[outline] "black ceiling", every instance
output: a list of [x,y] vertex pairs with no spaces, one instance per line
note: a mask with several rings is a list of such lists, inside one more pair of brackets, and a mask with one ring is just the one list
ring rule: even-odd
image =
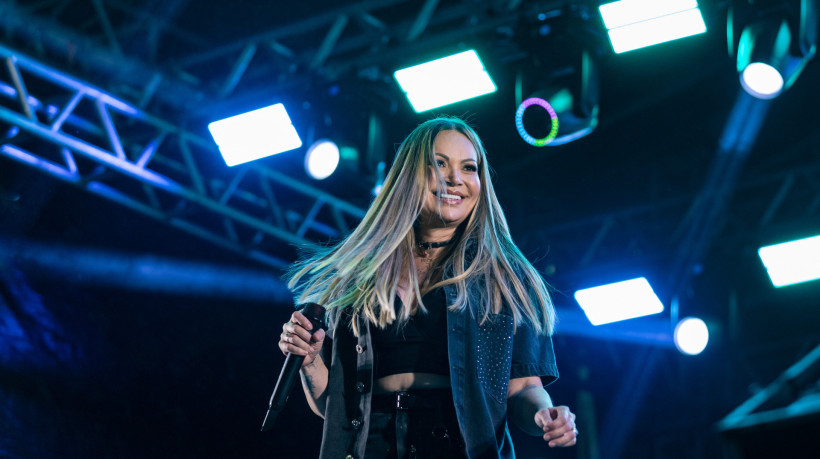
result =
[[[0,44],[140,106],[146,111],[204,137],[209,120],[257,106],[284,101],[299,132],[340,136],[364,147],[369,116],[375,112],[384,122],[384,147],[388,152],[417,124],[433,114],[413,112],[391,78],[396,68],[452,51],[476,48],[499,88],[496,93],[434,111],[467,117],[486,143],[498,194],[517,242],[555,288],[557,307],[569,316],[577,307],[571,297],[574,289],[642,274],[652,281],[667,307],[677,298],[681,315],[700,315],[712,320],[722,357],[740,359],[746,365],[725,388],[767,382],[809,343],[818,343],[817,285],[773,290],[755,253],[761,245],[819,233],[820,224],[820,140],[815,109],[820,101],[820,64],[811,60],[791,89],[767,105],[754,105],[755,110],[767,109],[761,129],[730,185],[720,196],[719,214],[700,227],[691,223],[716,191],[709,187],[733,108],[742,99],[733,57],[727,51],[725,23],[730,2],[701,2],[708,33],[616,56],[606,43],[594,2],[452,0],[420,2],[389,0],[330,2],[63,0],[0,2]],[[4,239],[42,245],[102,249],[217,265],[232,269],[264,270],[261,264],[45,176],[37,170],[2,157],[0,161],[0,227]],[[600,109],[597,128],[588,136],[564,146],[537,148],[525,144],[514,129],[515,79],[519,71],[526,82],[537,81],[534,62],[549,69],[551,56],[571,44],[564,35],[580,17],[600,42]],[[557,342],[565,363],[565,394],[584,381],[582,367],[597,366],[597,375],[637,378],[640,365],[657,358],[638,348],[620,347],[565,335]],[[341,178],[311,185],[364,209],[370,198],[366,187]],[[301,165],[304,148],[263,160],[263,165],[309,183]],[[706,371],[687,361],[659,371],[661,384],[678,384],[677,370]],[[608,392],[594,383],[588,388],[603,391],[600,409],[624,407],[624,391]],[[283,260],[292,260],[296,250],[281,241],[270,249]],[[743,392],[723,401],[724,412],[745,398]],[[699,413],[706,424],[717,420],[714,410]],[[698,394],[703,380],[688,380]],[[700,243],[699,257],[687,259]]]

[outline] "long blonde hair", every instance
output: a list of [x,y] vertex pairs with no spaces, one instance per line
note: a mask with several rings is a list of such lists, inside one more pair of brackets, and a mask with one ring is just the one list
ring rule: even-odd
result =
[[[516,325],[526,318],[537,332],[550,335],[554,330],[555,313],[547,288],[541,277],[512,241],[507,223],[492,186],[485,150],[475,131],[459,118],[443,117],[424,122],[411,132],[400,146],[382,189],[355,230],[337,245],[320,250],[296,263],[290,272],[289,288],[299,294],[298,301],[322,304],[334,318],[343,310],[362,315],[381,328],[397,319],[399,325],[406,322],[416,307],[425,309],[421,299],[424,293],[439,286],[456,285],[456,302],[448,307],[453,310],[466,310],[469,286],[478,285],[481,320],[502,312],[503,300],[509,305]],[[413,253],[416,242],[414,225],[421,214],[426,196],[431,192],[428,180],[430,166],[435,164],[434,142],[438,133],[448,130],[460,132],[472,143],[478,156],[478,173],[481,184],[479,198],[469,218],[460,225],[438,268],[439,272],[450,274],[435,282],[421,282],[416,273]],[[410,301],[396,316],[394,305],[399,283],[403,276],[408,277],[412,288]],[[444,180],[435,166],[438,181]],[[358,328],[354,319],[354,331],[358,336]]]

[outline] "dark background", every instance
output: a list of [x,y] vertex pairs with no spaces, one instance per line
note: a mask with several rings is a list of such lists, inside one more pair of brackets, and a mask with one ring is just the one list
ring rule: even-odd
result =
[[[818,234],[820,227],[820,142],[816,109],[820,96],[820,66],[811,60],[792,87],[771,103],[753,105],[753,110],[768,110],[746,156],[734,163],[738,176],[717,176],[729,190],[710,187],[723,136],[738,129],[729,125],[733,107],[742,99],[733,57],[727,51],[726,22],[732,2],[701,2],[708,33],[619,55],[609,49],[594,2],[510,2],[444,1],[426,3],[434,8],[426,29],[411,37],[407,34],[425,2],[283,2],[0,0],[0,44],[131,102],[141,100],[150,75],[163,74],[162,84],[141,108],[204,137],[208,121],[249,108],[284,101],[306,145],[261,161],[264,166],[309,183],[301,164],[310,136],[335,135],[363,148],[369,115],[376,113],[384,122],[382,150],[387,159],[412,127],[438,113],[466,117],[485,141],[497,191],[516,242],[553,287],[560,322],[554,339],[561,378],[548,389],[556,403],[569,405],[579,416],[579,446],[555,452],[514,430],[520,457],[637,458],[729,457],[727,441],[716,424],[820,343],[820,306],[817,281],[774,290],[756,253],[760,246]],[[32,167],[0,155],[0,457],[316,457],[322,425],[296,390],[272,433],[258,431],[283,358],[275,344],[293,306],[281,283],[281,271],[60,181]],[[587,13],[600,62],[600,110],[597,128],[588,136],[563,146],[536,148],[525,144],[515,131],[515,75],[520,70],[527,87],[537,87],[555,57],[574,45],[578,17]],[[392,80],[392,70],[470,47],[478,51],[499,88],[496,93],[421,114],[414,113]],[[602,327],[589,327],[572,295],[576,289],[646,275],[666,307],[660,315]],[[668,340],[674,302],[681,317],[695,315],[707,321],[711,334],[710,346],[699,356],[682,356]],[[272,37],[293,55],[260,50],[234,89],[220,90],[239,52],[185,61],[231,43],[245,44]],[[369,201],[373,163],[365,163],[370,175],[331,179],[311,185],[364,209]],[[815,434],[784,442],[785,434],[762,430],[756,454],[801,456],[817,446]],[[352,18],[325,59],[312,64],[333,21],[343,12]],[[697,202],[712,202],[719,216],[691,226],[685,217]],[[281,261],[294,261],[294,244],[279,240],[266,248]],[[225,166],[215,157],[210,166],[220,175]]]

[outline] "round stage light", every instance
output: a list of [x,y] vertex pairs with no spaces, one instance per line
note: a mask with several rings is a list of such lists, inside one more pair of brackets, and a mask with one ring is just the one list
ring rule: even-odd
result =
[[767,64],[756,62],[748,65],[741,74],[740,82],[743,87],[750,95],[760,99],[771,99],[778,96],[783,91],[784,81],[782,75],[773,67]]
[[313,143],[305,155],[305,165],[306,171],[311,178],[318,180],[322,180],[333,174],[340,162],[340,151],[338,146],[332,141],[325,139],[320,139]]
[[689,355],[695,355],[699,354],[706,348],[709,338],[709,334],[708,329],[704,321],[695,317],[689,317],[680,321],[675,328],[674,333],[674,341],[677,348],[680,352]]
[[[518,131],[523,140],[532,145],[538,147],[546,146],[557,136],[559,123],[557,113],[547,101],[541,98],[536,97],[532,97],[523,101],[519,106],[516,112],[515,120]],[[532,105],[537,105],[542,107],[547,111],[550,116],[551,122],[551,129],[547,136],[543,138],[537,139],[528,133],[525,128],[523,122],[523,117],[525,110]]]

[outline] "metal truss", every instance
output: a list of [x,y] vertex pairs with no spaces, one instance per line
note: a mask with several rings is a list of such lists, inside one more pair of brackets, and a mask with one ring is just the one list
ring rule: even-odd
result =
[[[276,28],[230,43],[183,57],[178,62],[180,68],[195,75],[201,75],[201,69],[213,68],[214,64],[231,69],[218,84],[218,94],[224,96],[232,93],[242,77],[252,79],[261,73],[270,75],[272,69],[278,69],[278,86],[291,86],[308,76],[313,79],[316,74],[331,81],[341,75],[377,66],[430,44],[439,45],[449,42],[456,42],[504,26],[513,27],[522,14],[519,10],[520,2],[442,2],[435,0],[413,3],[408,14],[398,21],[379,18],[381,11],[407,2],[392,0],[380,0],[353,3],[283,27]],[[564,1],[537,2],[533,7],[540,10],[560,8]],[[313,36],[323,37],[318,44],[303,48],[298,44],[313,41],[304,39]]]
[[742,446],[740,434],[759,435],[763,429],[774,429],[785,424],[792,427],[802,424],[816,424],[820,416],[820,405],[817,394],[820,383],[820,346],[817,346],[803,358],[788,368],[772,383],[739,406],[717,424],[718,431],[732,441],[734,448]]
[[[288,93],[297,87],[310,87],[318,80],[333,81],[347,74],[371,81],[389,77],[389,71],[379,68],[401,56],[444,44],[453,44],[502,28],[512,29],[523,17],[533,17],[545,11],[557,10],[573,2],[561,0],[523,2],[519,0],[471,1],[444,1],[368,0],[349,2],[286,25],[281,25],[226,43],[213,43],[197,31],[186,30],[174,24],[174,19],[186,8],[187,0],[168,2],[138,2],[138,6],[124,0],[95,0],[90,4],[73,0],[47,0],[23,6],[7,0],[0,0],[0,29],[4,30],[7,40],[43,59],[57,59],[89,72],[89,77],[103,77],[119,83],[116,93],[128,96],[144,109],[152,99],[178,109],[191,110],[241,94],[247,98]],[[61,16],[83,19],[60,21]],[[164,49],[175,49],[173,53],[163,54]]]
[[[46,0],[24,4],[0,0],[0,24],[7,41],[15,41],[43,58],[69,60],[76,71],[99,72],[118,84],[109,91],[126,97],[142,108],[154,100],[180,110],[182,117],[194,112],[192,105],[206,111],[209,104],[280,93],[296,85],[309,85],[351,74],[364,79],[381,77],[385,66],[399,56],[476,35],[511,28],[540,12],[557,10],[577,2],[501,0],[482,2],[448,0],[417,2],[394,0],[365,0],[351,2],[285,25],[279,25],[218,46],[199,34],[175,24],[175,17],[184,13],[187,0],[136,2],[113,0],[82,2],[75,0]],[[650,197],[633,207],[557,224],[551,221],[529,222],[529,228],[543,228],[517,237],[522,246],[543,246],[545,240],[552,245],[549,259],[557,261],[559,272],[578,272],[611,260],[657,259],[678,264],[675,284],[680,284],[714,238],[725,237],[705,221],[715,218],[726,222],[725,232],[738,235],[773,227],[786,219],[816,219],[820,202],[816,167],[812,165],[771,174],[768,170],[750,178],[741,172],[738,183],[658,201]],[[82,23],[59,22],[64,13],[75,9],[87,12]],[[185,177],[194,177],[201,172],[186,172],[187,163],[177,157],[173,171]],[[173,55],[161,53],[172,41],[178,50]],[[729,203],[725,201],[740,195],[756,197]],[[717,168],[715,179],[718,184],[724,177]],[[216,183],[231,184],[231,179],[216,179]],[[716,9],[724,9],[727,2],[717,2]],[[716,191],[724,202],[713,201]],[[168,149],[168,139],[159,143]],[[151,161],[156,168],[163,160]],[[266,196],[258,190],[253,196]],[[310,209],[298,215],[310,215]]]
[[363,209],[273,170],[251,164],[230,169],[223,165],[216,147],[212,142],[151,115],[90,85],[59,72],[0,45],[0,51],[8,76],[7,80],[0,79],[0,121],[7,123],[5,138],[0,138],[0,155],[34,167],[53,176],[209,241],[271,266],[281,268],[289,262],[288,245],[303,245],[338,237],[364,216]]

